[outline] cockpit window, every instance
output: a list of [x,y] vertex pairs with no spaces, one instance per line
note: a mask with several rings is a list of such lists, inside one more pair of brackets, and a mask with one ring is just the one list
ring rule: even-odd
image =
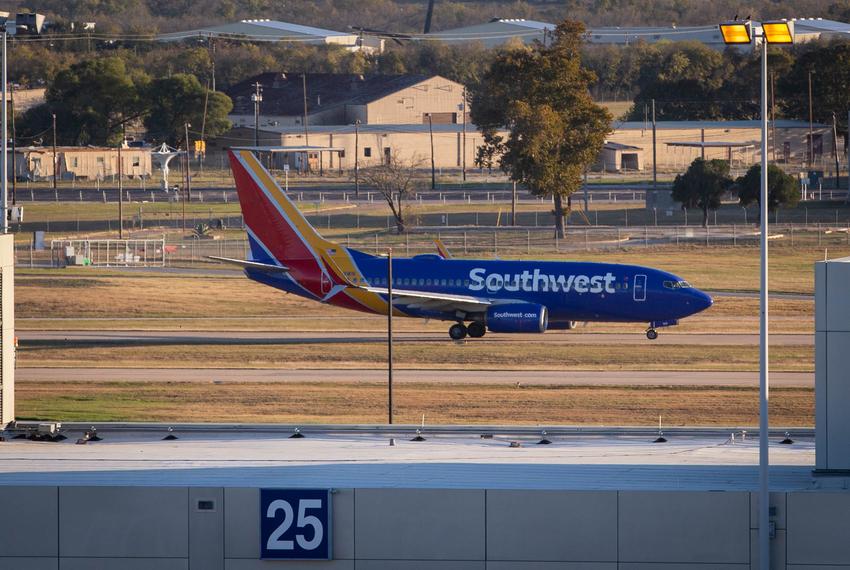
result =
[[667,280],[663,281],[664,288],[675,289],[692,288],[692,285],[688,282],[683,280],[681,281],[672,281]]

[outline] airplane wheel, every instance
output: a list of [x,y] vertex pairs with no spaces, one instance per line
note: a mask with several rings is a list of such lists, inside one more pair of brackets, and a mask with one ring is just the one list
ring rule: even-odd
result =
[[486,328],[483,323],[477,322],[471,322],[467,328],[469,336],[473,338],[479,338],[483,337],[486,333]]
[[467,336],[468,332],[467,327],[460,323],[456,323],[450,327],[449,332],[450,337],[454,340],[462,340]]
[[652,329],[650,329],[646,331],[646,335],[649,340],[654,340],[658,338],[658,334],[656,330]]

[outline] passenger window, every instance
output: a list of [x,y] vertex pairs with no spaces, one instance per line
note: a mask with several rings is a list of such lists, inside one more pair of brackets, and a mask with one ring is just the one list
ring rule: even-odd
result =
[[469,279],[465,279],[463,282],[464,286],[468,286],[470,282]]
[[432,284],[432,280],[431,279],[427,279],[426,282],[426,286],[430,286]]
[[445,286],[447,285],[447,281],[446,279],[442,279],[441,282],[441,286]]

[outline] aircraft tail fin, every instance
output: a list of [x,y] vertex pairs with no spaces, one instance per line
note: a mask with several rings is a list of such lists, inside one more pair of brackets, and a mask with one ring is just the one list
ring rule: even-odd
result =
[[290,275],[297,283],[319,298],[324,298],[337,285],[349,285],[349,280],[339,268],[339,256],[348,257],[348,252],[344,247],[323,238],[302,214],[251,150],[230,150],[228,153],[246,229],[251,247],[251,261],[287,267]]

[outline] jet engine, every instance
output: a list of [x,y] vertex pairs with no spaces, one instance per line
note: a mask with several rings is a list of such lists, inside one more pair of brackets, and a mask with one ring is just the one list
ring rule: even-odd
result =
[[501,304],[488,307],[486,314],[486,324],[489,331],[500,333],[542,333],[546,331],[548,324],[548,309],[542,305],[527,303],[516,303],[514,304]]

